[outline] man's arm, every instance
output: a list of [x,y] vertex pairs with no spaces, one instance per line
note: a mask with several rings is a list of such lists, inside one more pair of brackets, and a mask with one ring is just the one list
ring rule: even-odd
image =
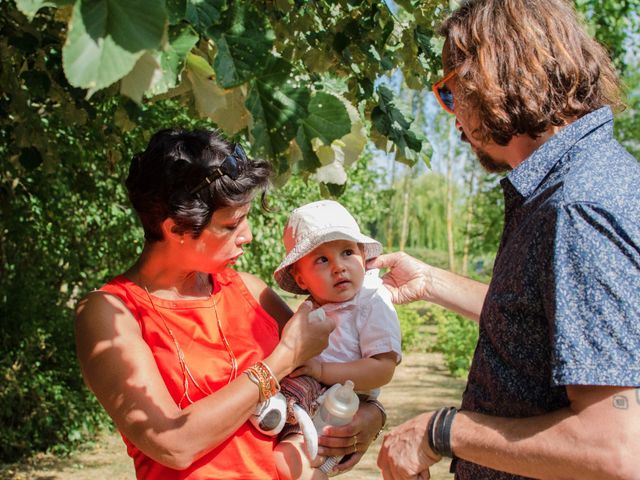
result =
[[608,479],[639,479],[638,462],[640,455],[640,389],[593,386],[570,386],[567,390],[571,403],[570,407],[545,415],[523,419],[498,418],[469,412],[462,412],[455,418],[452,435],[452,447],[457,456],[494,469],[541,479],[573,478],[601,480]]
[[397,304],[407,303],[418,300],[425,300],[442,306],[477,322],[480,316],[488,288],[486,284],[428,265],[402,252],[396,252],[379,257],[367,263],[367,268],[386,268],[390,269],[382,278],[385,285],[392,294],[393,302]]
[[[596,386],[568,386],[567,390],[571,403],[568,408],[540,416],[516,419],[497,417],[462,411],[455,416],[451,436],[452,450],[457,457],[497,470],[540,479],[578,478],[586,480],[627,479],[639,479],[638,462],[640,453],[640,389]],[[430,413],[415,418],[399,427],[398,438],[394,438],[395,430],[388,435],[378,460],[385,479],[409,478],[425,470],[440,459],[429,448],[426,441],[426,429]],[[410,449],[411,444],[419,445],[415,452],[402,451],[402,447]]]

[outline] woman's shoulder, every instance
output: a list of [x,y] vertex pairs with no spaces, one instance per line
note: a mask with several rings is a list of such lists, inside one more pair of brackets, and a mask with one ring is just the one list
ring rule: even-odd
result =
[[261,307],[282,327],[291,316],[292,312],[284,300],[261,279],[253,274],[246,272],[235,272],[245,285],[247,289]]
[[247,272],[235,272],[247,287],[254,297],[259,298],[259,295],[269,288],[267,284],[261,279],[255,275]]
[[76,317],[76,328],[83,323],[88,323],[94,328],[100,325],[107,325],[116,320],[125,320],[126,324],[130,320],[136,323],[131,310],[132,306],[128,298],[128,291],[125,284],[129,281],[122,275],[118,275],[98,289],[95,289],[89,292],[82,298],[78,302],[75,309]]

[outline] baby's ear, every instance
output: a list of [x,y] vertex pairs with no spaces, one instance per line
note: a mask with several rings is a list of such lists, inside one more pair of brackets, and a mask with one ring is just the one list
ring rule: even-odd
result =
[[307,290],[306,284],[303,279],[301,275],[296,267],[295,263],[289,267],[289,271],[292,276],[300,289],[304,290]]

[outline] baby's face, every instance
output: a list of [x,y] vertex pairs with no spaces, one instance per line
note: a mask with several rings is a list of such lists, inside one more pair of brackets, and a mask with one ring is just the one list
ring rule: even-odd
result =
[[351,300],[361,288],[364,279],[365,269],[365,261],[363,251],[356,242],[344,240],[335,240],[321,245],[295,263],[291,271],[300,288],[308,290],[311,295],[320,306],[328,303],[337,303]]

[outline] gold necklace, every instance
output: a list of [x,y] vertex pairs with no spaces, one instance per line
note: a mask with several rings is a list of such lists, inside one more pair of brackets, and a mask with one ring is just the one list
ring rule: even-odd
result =
[[[208,396],[211,392],[206,392],[198,383],[187,366],[185,355],[171,329],[168,325],[164,316],[157,308],[146,286],[144,288],[150,303],[155,312],[161,319],[166,329],[173,340],[176,350],[183,377],[183,394],[178,403],[178,408],[183,409],[182,404],[185,399],[191,404],[195,402],[189,397],[189,378],[196,387],[203,395]],[[231,366],[231,371],[229,379],[227,383],[228,384],[237,377],[238,364],[237,359],[222,329],[217,310],[215,299],[213,299],[213,306],[219,333],[225,347],[230,358]],[[210,295],[214,289],[212,287]]]

